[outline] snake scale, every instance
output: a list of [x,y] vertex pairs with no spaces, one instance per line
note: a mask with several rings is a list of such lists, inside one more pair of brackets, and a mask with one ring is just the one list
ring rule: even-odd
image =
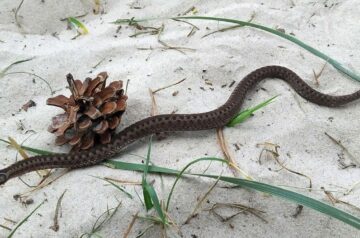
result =
[[242,79],[238,84],[228,99],[223,105],[216,109],[205,113],[185,114],[166,114],[149,117],[139,121],[127,127],[117,134],[109,144],[96,146],[87,151],[75,152],[67,154],[58,154],[35,156],[28,159],[19,161],[0,171],[0,184],[3,184],[10,179],[32,171],[43,169],[60,168],[78,168],[90,166],[97,164],[119,153],[124,147],[137,140],[144,137],[155,133],[177,131],[192,131],[205,130],[223,127],[239,112],[248,91],[265,78],[278,78],[287,82],[297,93],[310,102],[320,105],[330,107],[337,107],[360,98],[360,90],[348,95],[335,96],[324,94],[313,89],[302,79],[295,73],[289,69],[281,66],[267,66],[255,70]]

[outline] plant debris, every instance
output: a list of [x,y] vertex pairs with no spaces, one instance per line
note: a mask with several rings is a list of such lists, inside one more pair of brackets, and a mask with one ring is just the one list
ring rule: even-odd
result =
[[22,108],[26,113],[30,107],[35,107],[36,105],[36,103],[32,100],[30,100],[22,106]]

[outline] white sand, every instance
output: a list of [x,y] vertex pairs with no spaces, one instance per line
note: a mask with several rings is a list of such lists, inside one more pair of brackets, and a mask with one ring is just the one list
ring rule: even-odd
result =
[[[129,38],[137,30],[124,25],[116,34],[117,26],[108,23],[119,18],[140,18],[174,16],[195,5],[199,15],[225,17],[248,20],[254,12],[254,21],[272,27],[282,28],[353,69],[360,69],[359,49],[360,41],[358,1],[270,1],[195,1],[101,1],[106,12],[100,16],[92,14],[91,1],[25,1],[19,13],[20,29],[15,25],[13,9],[21,2],[8,0],[0,2],[0,46],[0,69],[19,59],[37,57],[31,61],[13,67],[9,72],[23,71],[32,72],[46,79],[57,93],[67,93],[65,75],[70,72],[77,78],[91,77],[102,71],[108,71],[111,80],[130,79],[128,108],[123,120],[123,127],[149,115],[151,103],[147,88],[155,89],[186,78],[184,82],[172,88],[159,92],[156,96],[160,113],[169,113],[175,109],[182,113],[197,112],[211,110],[222,104],[231,92],[231,88],[220,86],[239,80],[249,72],[261,66],[277,64],[289,67],[315,87],[313,73],[321,70],[325,62],[293,44],[270,34],[249,28],[242,28],[201,38],[204,34],[230,25],[216,22],[191,21],[201,29],[193,36],[187,37],[191,27],[180,22],[166,21],[162,40],[171,45],[193,48],[196,52],[186,51],[186,55],[173,50],[161,50],[156,36],[146,35]],[[272,184],[303,188],[308,187],[308,179],[283,170],[278,171],[279,165],[271,158],[262,158],[261,166],[257,161],[261,150],[256,144],[266,142],[280,144],[279,157],[288,167],[309,176],[313,183],[313,192],[290,188],[325,202],[330,202],[320,187],[333,192],[334,196],[360,207],[360,190],[356,189],[346,197],[342,194],[360,179],[359,168],[340,169],[338,161],[342,155],[347,163],[355,162],[326,136],[324,131],[340,140],[356,159],[360,156],[360,102],[337,109],[321,107],[305,101],[284,83],[278,80],[268,80],[256,87],[267,89],[252,92],[248,95],[245,107],[252,106],[279,93],[277,100],[240,126],[225,129],[225,134],[235,158],[240,167],[257,180]],[[26,206],[13,199],[14,194],[24,193],[30,190],[17,178],[0,187],[0,224],[15,227],[3,218],[19,221],[45,199],[45,203],[17,232],[15,237],[78,237],[91,229],[98,216],[108,207],[114,207],[120,199],[123,204],[111,221],[100,230],[101,237],[122,237],[136,211],[144,215],[144,209],[136,195],[135,190],[141,195],[141,186],[124,186],[134,197],[133,201],[111,186],[104,186],[104,182],[89,175],[114,177],[122,180],[141,181],[141,174],[96,166],[88,169],[72,171],[47,187],[29,194],[34,203]],[[195,206],[197,198],[205,193],[212,184],[212,180],[192,178],[185,179],[178,185],[171,204],[170,215],[178,224],[184,237],[354,237],[360,234],[355,228],[307,208],[296,218],[292,217],[298,205],[251,190],[215,188],[202,208],[208,208],[216,202],[239,203],[262,210],[267,223],[250,214],[241,214],[225,223],[209,212],[203,211],[187,225],[182,225]],[[34,84],[31,75],[10,75],[0,79],[0,138],[11,136],[20,142],[28,138],[25,144],[54,151],[66,152],[69,148],[53,146],[54,136],[46,131],[50,118],[61,111],[44,103],[50,95],[48,87],[37,78]],[[223,157],[214,131],[178,133],[153,143],[152,162],[160,166],[179,169],[194,159],[205,155]],[[338,95],[353,92],[359,88],[359,83],[342,75],[328,64],[320,77],[319,91]],[[75,30],[66,30],[66,23],[58,19],[90,13],[81,19],[91,32],[72,41]],[[117,158],[138,163],[142,160],[129,154],[145,156],[147,149],[146,139],[122,152]],[[149,176],[162,199],[166,198],[174,177]],[[66,193],[62,202],[62,216],[59,220],[59,232],[51,230],[57,200],[66,188]],[[1,168],[15,162],[16,151],[1,144]],[[213,163],[208,173],[232,175],[226,167]],[[134,237],[151,223],[136,221],[130,236]],[[35,172],[22,177],[27,183],[36,184],[40,179]],[[18,109],[31,98],[38,104],[26,112]],[[160,237],[160,226],[155,226],[143,237]],[[360,213],[351,207],[339,204],[335,205],[359,217]],[[193,171],[201,172],[209,165],[205,162],[194,167]],[[162,22],[150,22],[143,25],[159,27]],[[213,92],[203,80],[208,78],[213,84]],[[0,228],[0,237],[6,237],[9,231]],[[232,215],[235,210],[221,210],[221,214]],[[153,51],[139,50],[140,47],[154,47]],[[234,143],[242,144],[240,150],[235,151]],[[95,69],[91,68],[104,58],[106,59]],[[180,91],[176,97],[172,96],[173,91]],[[55,31],[59,39],[52,36]],[[37,133],[29,138],[33,131]]]

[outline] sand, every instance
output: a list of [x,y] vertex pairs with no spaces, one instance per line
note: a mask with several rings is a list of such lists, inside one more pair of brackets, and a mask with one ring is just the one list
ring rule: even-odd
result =
[[[93,1],[25,1],[17,14],[21,28],[16,24],[13,11],[21,1],[0,1],[0,69],[15,61],[35,57],[30,61],[13,66],[8,72],[31,72],[44,78],[58,94],[70,95],[66,85],[65,75],[70,72],[77,78],[93,77],[101,71],[108,71],[109,80],[130,80],[128,91],[128,106],[120,128],[150,115],[151,103],[148,88],[156,89],[186,78],[184,82],[155,94],[160,113],[170,113],[175,110],[180,113],[203,112],[216,108],[226,101],[232,89],[228,87],[233,80],[237,82],[248,73],[261,66],[276,64],[291,68],[319,91],[339,95],[359,90],[359,83],[341,74],[327,63],[316,86],[312,71],[320,72],[325,62],[294,44],[264,32],[249,28],[242,28],[201,37],[208,33],[229,26],[229,24],[204,21],[190,21],[201,29],[187,37],[192,27],[185,23],[170,21],[151,21],[143,26],[160,27],[164,24],[161,40],[172,46],[191,48],[182,51],[164,49],[155,35],[129,36],[139,31],[124,24],[121,29],[109,23],[119,18],[141,18],[175,16],[195,6],[197,15],[224,17],[248,20],[253,16],[253,21],[270,27],[282,29],[343,63],[345,67],[355,70],[360,67],[359,47],[360,41],[358,2],[354,0],[336,1],[232,1],[101,1],[103,14],[92,14]],[[360,180],[359,168],[342,169],[339,162],[359,164],[360,145],[360,103],[356,102],[337,109],[321,107],[305,101],[284,82],[269,78],[248,95],[244,107],[253,106],[275,95],[280,95],[273,103],[242,124],[224,131],[230,150],[239,166],[256,180],[275,185],[281,185],[325,202],[330,203],[322,188],[332,192],[335,197],[359,207],[360,190],[356,189],[344,197],[344,192]],[[125,185],[125,189],[135,197],[130,199],[118,190],[93,176],[103,176],[132,181],[141,181],[141,173],[113,170],[102,165],[70,172],[44,188],[27,194],[24,200],[32,199],[34,203],[27,205],[14,199],[13,195],[26,193],[32,189],[16,178],[0,188],[0,224],[13,228],[13,224],[3,218],[20,221],[44,200],[43,206],[16,232],[14,237],[78,237],[91,230],[98,217],[108,208],[123,202],[116,214],[97,232],[103,237],[122,237],[136,212],[143,215],[145,211],[136,193],[142,194],[141,186]],[[213,185],[214,181],[197,178],[188,178],[181,181],[176,188],[169,212],[184,237],[359,237],[359,230],[305,207],[295,219],[296,204],[251,190],[223,188],[228,184],[221,183],[211,192],[196,217],[187,224],[183,224],[194,208],[197,200]],[[51,118],[62,110],[45,105],[46,99],[51,96],[48,86],[38,78],[25,74],[13,74],[0,78],[0,138],[10,136],[28,145],[53,151],[67,152],[70,148],[54,146],[54,135],[46,131]],[[194,159],[206,156],[223,157],[215,131],[173,133],[162,140],[154,140],[151,159],[154,164],[179,170]],[[238,203],[263,211],[263,220],[249,213],[241,214],[225,222],[206,210],[216,203]],[[270,156],[264,156],[258,161],[262,148],[255,145],[266,142],[279,145],[279,159],[289,168],[304,174],[312,179],[313,191],[306,192],[310,180],[282,169]],[[148,140],[144,139],[127,149],[115,158],[140,164],[143,159],[133,155],[146,156]],[[89,34],[72,39],[76,34],[76,30],[68,30],[62,18],[88,13],[79,19],[88,27]],[[165,199],[175,178],[151,175],[149,179],[154,185],[161,199]],[[0,148],[0,168],[7,166],[16,161],[16,151],[1,143]],[[51,229],[57,201],[65,190],[57,233]],[[212,163],[207,172],[232,176],[231,171],[223,165]],[[138,219],[128,237],[134,237],[152,224]],[[35,186],[41,179],[35,172],[21,177],[26,182]],[[148,230],[144,237],[159,237],[162,233],[161,227],[156,225]],[[336,207],[360,217],[359,210],[337,203]],[[191,168],[195,172],[202,172],[210,165],[206,161]],[[347,153],[327,137],[325,131],[346,146]],[[37,104],[26,112],[20,108],[31,99]],[[235,209],[218,209],[219,214],[229,216],[235,213]],[[0,237],[6,237],[9,232],[0,227]],[[177,229],[169,229],[168,237],[175,237]],[[52,178],[64,172],[59,170],[53,173]],[[206,78],[213,86],[205,83]]]

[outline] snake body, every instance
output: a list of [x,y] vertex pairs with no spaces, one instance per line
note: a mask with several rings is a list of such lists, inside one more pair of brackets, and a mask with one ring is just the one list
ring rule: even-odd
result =
[[139,121],[129,126],[117,134],[109,144],[96,146],[88,151],[75,152],[67,154],[58,154],[35,156],[28,159],[19,161],[0,171],[0,184],[3,184],[10,179],[32,171],[43,169],[58,168],[80,168],[94,165],[112,157],[121,151],[124,147],[137,140],[144,137],[155,133],[177,131],[191,131],[206,130],[223,127],[239,112],[248,91],[265,78],[278,78],[287,82],[297,93],[310,102],[320,105],[330,107],[337,107],[360,98],[360,90],[348,95],[335,96],[324,94],[313,89],[295,73],[289,69],[279,66],[267,66],[258,69],[250,73],[240,81],[228,99],[225,104],[214,110],[205,113],[185,114],[166,114],[149,117]]

